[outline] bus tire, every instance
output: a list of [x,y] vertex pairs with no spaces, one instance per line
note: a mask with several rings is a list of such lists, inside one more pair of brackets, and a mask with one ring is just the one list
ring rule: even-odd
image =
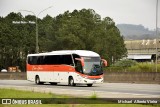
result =
[[73,77],[70,77],[69,80],[69,85],[72,86],[76,86],[76,83],[75,85]]
[[35,82],[37,85],[42,84],[44,83],[40,82],[40,79],[38,75],[35,77]]
[[88,87],[92,87],[93,84],[87,84]]
[[50,82],[51,85],[57,85],[57,83],[55,82]]

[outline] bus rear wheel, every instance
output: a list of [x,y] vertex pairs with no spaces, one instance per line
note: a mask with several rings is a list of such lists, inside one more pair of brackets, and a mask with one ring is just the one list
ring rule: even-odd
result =
[[72,86],[76,86],[76,83],[75,85],[73,77],[70,77],[69,80],[69,85]]
[[57,83],[55,82],[50,82],[51,85],[57,85]]
[[87,84],[88,87],[92,87],[93,84]]
[[42,84],[44,83],[39,81],[41,80],[40,79],[39,76],[36,76],[35,78],[35,82],[37,85]]

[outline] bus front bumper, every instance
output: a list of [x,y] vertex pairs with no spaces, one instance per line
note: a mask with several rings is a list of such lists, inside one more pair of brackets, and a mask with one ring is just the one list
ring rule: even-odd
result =
[[99,83],[103,83],[103,78],[97,79],[93,79],[83,78],[82,82],[85,84],[92,84]]

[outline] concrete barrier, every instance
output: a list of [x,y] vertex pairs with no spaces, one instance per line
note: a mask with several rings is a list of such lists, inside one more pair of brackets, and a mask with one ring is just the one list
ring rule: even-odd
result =
[[119,82],[124,83],[153,83],[160,84],[160,72],[115,72],[111,71],[113,72],[105,72],[104,79],[105,82],[111,82],[115,83]]
[[[157,72],[113,72],[105,71],[104,74],[104,82],[119,83],[149,83],[160,84],[160,72],[155,73]],[[26,80],[26,72],[8,72],[4,73],[0,72],[0,80]]]
[[0,72],[0,80],[26,80],[27,79],[26,74],[26,72]]

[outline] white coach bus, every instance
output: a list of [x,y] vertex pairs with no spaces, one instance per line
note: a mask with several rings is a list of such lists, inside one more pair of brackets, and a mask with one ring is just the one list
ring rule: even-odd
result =
[[103,66],[107,66],[107,61],[103,59],[101,59],[100,55],[94,52],[85,50],[66,50],[62,51],[54,51],[45,53],[33,54],[29,54],[27,57],[27,80],[32,81],[33,81],[37,84],[42,84],[46,82],[48,82],[54,85],[61,82],[64,83],[64,82],[71,86],[75,86],[77,84],[85,84],[90,87],[95,83],[103,83],[103,72],[102,68]]

